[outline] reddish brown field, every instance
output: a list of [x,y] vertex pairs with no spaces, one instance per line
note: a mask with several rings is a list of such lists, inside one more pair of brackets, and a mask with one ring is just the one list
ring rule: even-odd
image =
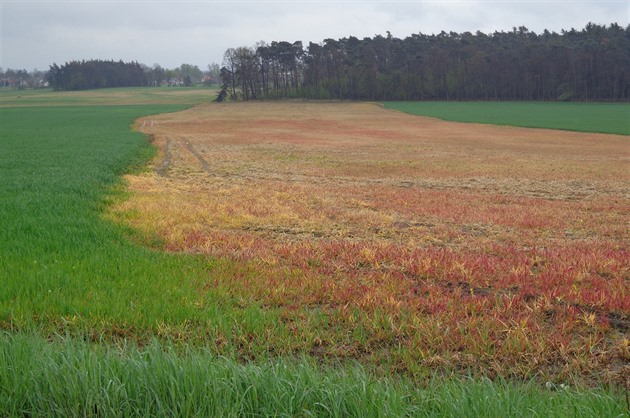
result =
[[218,287],[243,300],[243,304],[278,310],[296,336],[289,348],[269,337],[270,350],[309,353],[320,357],[353,358],[376,364],[386,362],[397,370],[414,373],[429,369],[475,370],[494,375],[564,379],[574,376],[607,380],[628,377],[630,317],[630,141],[629,137],[446,122],[388,111],[374,104],[284,102],[204,105],[182,112],[138,120],[137,128],[149,134],[160,150],[151,173],[127,177],[132,197],[114,208],[118,217],[148,235],[160,239],[168,251],[197,253],[244,262],[253,273],[240,277],[211,274],[199,281],[199,293]]

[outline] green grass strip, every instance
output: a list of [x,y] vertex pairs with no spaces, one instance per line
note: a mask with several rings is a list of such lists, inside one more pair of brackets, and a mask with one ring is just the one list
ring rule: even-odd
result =
[[434,117],[449,121],[466,122],[490,124],[587,132],[630,135],[630,104],[624,103],[571,103],[549,102],[384,102],[385,108],[404,112],[409,114]]
[[306,361],[253,363],[240,364],[199,349],[176,352],[173,348],[153,343],[141,349],[131,345],[114,348],[69,338],[57,338],[50,342],[34,334],[12,334],[2,333],[0,337],[0,415],[9,417],[30,416],[66,417],[71,416],[139,417],[144,416],[217,416],[233,417],[254,416],[381,417],[385,416],[498,417],[544,416],[549,417],[621,417],[626,413],[623,396],[602,389],[586,390],[552,386],[548,388],[531,383],[492,382],[484,379],[432,380],[423,389],[408,382],[373,378],[357,367],[321,370]]

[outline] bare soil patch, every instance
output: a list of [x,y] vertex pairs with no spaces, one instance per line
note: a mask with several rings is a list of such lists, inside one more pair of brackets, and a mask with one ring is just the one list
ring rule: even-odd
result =
[[[388,230],[391,239],[408,240],[417,230],[448,226],[454,222],[469,225],[486,225],[484,234],[490,234],[498,228],[521,228],[527,224],[562,224],[573,227],[585,222],[572,222],[587,212],[599,212],[602,200],[617,207],[590,227],[603,228],[613,227],[611,220],[623,225],[625,205],[630,201],[630,188],[628,139],[620,136],[456,123],[412,116],[384,110],[373,104],[247,103],[200,106],[188,111],[138,121],[140,128],[154,138],[162,153],[154,165],[162,180],[149,176],[133,179],[137,187],[150,187],[168,193],[187,214],[176,216],[180,219],[202,218],[198,221],[217,229],[268,230],[311,230],[319,236],[345,231],[346,236],[374,240]],[[513,221],[487,221],[508,210],[513,214]],[[570,208],[576,209],[568,219],[549,213]],[[582,229],[578,235],[592,236],[595,231]],[[467,228],[460,228],[459,235],[466,234]],[[434,226],[419,228],[428,221]],[[410,227],[398,228],[402,221]]]

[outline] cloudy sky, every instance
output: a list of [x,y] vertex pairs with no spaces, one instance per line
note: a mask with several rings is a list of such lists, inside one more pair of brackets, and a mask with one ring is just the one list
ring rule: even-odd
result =
[[547,29],[558,32],[564,29],[581,29],[588,23],[629,25],[630,9],[628,0],[594,0],[590,1],[546,0],[466,0],[332,1],[328,0],[312,1],[234,1],[88,0],[60,1],[0,0],[1,26],[0,67],[18,69],[46,69],[54,62],[61,64],[71,60],[96,59],[134,60],[149,65],[157,63],[167,68],[174,68],[183,63],[197,65],[203,70],[212,62],[221,63],[224,51],[229,47],[252,46],[259,41],[287,41],[320,42],[327,38],[364,37],[391,32],[393,36],[403,38],[413,33],[472,32],[510,31],[513,27],[524,26],[537,33]]

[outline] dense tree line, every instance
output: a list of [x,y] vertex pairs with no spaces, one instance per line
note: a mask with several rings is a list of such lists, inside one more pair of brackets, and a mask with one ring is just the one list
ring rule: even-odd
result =
[[224,57],[222,97],[250,99],[263,98],[298,97],[320,99],[390,100],[557,100],[630,101],[630,26],[624,28],[614,23],[608,26],[589,23],[584,29],[536,34],[523,27],[494,34],[442,32],[436,35],[414,34],[403,39],[395,38],[388,32],[386,37],[327,39],[320,44],[310,43],[305,49],[301,42],[275,42],[227,50]]
[[56,90],[81,90],[111,87],[135,87],[148,85],[148,81],[147,76],[141,65],[136,62],[124,63],[123,61],[85,60],[83,61],[72,61],[60,66],[56,64],[51,65],[47,75],[47,80],[50,86]]

